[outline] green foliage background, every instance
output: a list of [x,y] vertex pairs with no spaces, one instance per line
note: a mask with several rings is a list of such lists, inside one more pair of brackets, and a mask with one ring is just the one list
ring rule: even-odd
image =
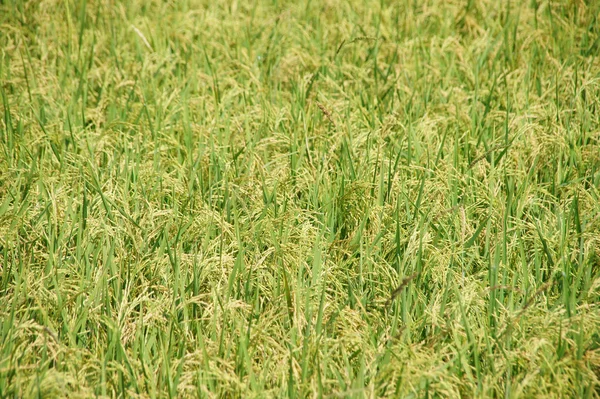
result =
[[592,397],[600,397],[600,60],[600,3],[592,1],[298,1],[185,1],[46,0],[40,1],[0,1],[0,397]]

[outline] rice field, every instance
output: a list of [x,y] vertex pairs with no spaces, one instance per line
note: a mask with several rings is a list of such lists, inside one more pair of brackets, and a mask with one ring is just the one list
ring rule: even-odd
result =
[[490,0],[361,1],[357,0],[229,1],[0,0],[0,398],[376,398],[600,398],[600,2],[577,0],[494,1]]

